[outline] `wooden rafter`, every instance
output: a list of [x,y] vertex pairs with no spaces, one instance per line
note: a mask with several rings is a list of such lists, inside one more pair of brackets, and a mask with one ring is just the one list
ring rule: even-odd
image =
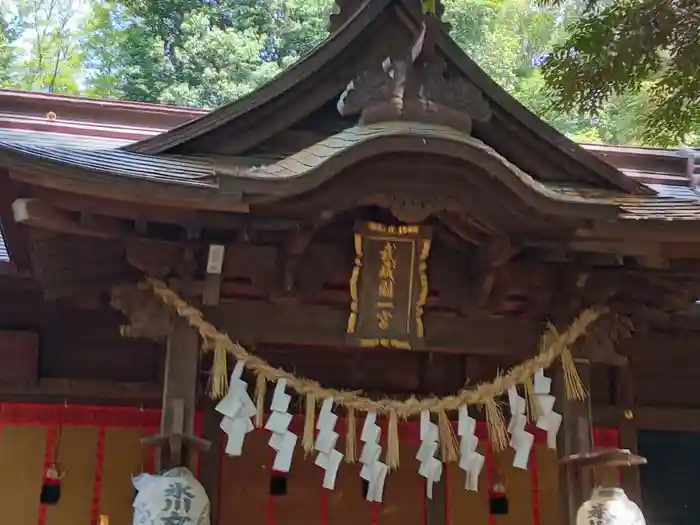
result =
[[26,198],[15,199],[12,205],[13,216],[16,223],[61,233],[73,234],[101,238],[112,238],[124,236],[124,231],[118,226],[118,222],[109,219],[88,221],[81,221],[79,214],[74,214],[47,204],[38,199]]

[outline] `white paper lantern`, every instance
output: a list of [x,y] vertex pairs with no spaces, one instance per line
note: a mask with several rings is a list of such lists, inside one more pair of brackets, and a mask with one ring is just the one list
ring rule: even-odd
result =
[[576,525],[647,525],[640,508],[628,498],[623,489],[619,488],[601,488],[595,488],[590,499],[581,506],[577,514]]
[[210,501],[203,487],[191,472],[186,467],[179,467],[165,472],[159,475],[145,474],[140,475],[133,479],[133,484],[138,492],[133,503],[133,525],[155,525],[161,523],[168,523],[194,525],[210,525]]
[[[639,507],[627,497],[623,489],[616,487],[599,487],[594,490],[590,499],[583,504],[577,512],[576,525],[646,525],[644,517]],[[646,464],[646,459],[633,453],[626,449],[603,449],[597,451],[573,455],[564,459],[562,463],[581,468],[593,468],[594,474],[601,468],[624,468],[635,467]]]

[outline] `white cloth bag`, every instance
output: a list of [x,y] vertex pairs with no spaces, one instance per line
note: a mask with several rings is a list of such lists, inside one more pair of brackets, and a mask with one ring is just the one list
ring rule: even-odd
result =
[[167,471],[160,475],[142,474],[133,479],[133,484],[138,493],[134,501],[133,525],[210,525],[210,504],[209,499],[203,487],[187,468],[181,467]]

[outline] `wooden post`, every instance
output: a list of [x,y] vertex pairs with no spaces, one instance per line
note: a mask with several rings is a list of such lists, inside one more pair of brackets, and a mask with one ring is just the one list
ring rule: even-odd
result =
[[[562,371],[560,367],[554,378],[556,398],[561,403],[563,420],[558,436],[558,448],[560,457],[567,457],[574,454],[593,452],[591,411],[589,395],[584,402],[566,400],[565,383]],[[568,468],[564,465],[560,465],[559,472],[561,505],[564,525],[574,525],[576,520],[576,514],[581,504],[589,498],[593,487],[593,481],[591,473],[588,469],[580,469]],[[577,367],[582,380],[590,393],[590,362],[577,359]]]
[[[634,410],[634,384],[631,365],[614,368],[615,394],[615,402],[620,413],[619,428],[619,448],[630,450],[631,454],[638,454],[637,431]],[[641,482],[639,469],[621,469],[621,484],[630,499],[642,508]]]
[[156,459],[158,471],[189,465],[192,445],[202,451],[209,450],[210,443],[195,436],[195,421],[199,356],[199,338],[197,332],[183,320],[178,319],[172,334],[168,338],[167,343],[160,433],[155,436],[143,438],[141,443],[145,446],[156,446],[161,449]]
[[[433,499],[426,499],[426,508],[425,525],[447,525],[447,510],[448,486],[447,481],[448,471],[448,463],[443,463],[443,472],[439,482],[435,483],[433,487]],[[443,388],[443,377],[445,366],[443,356],[437,356],[429,353],[425,358],[422,373],[422,383],[432,391],[436,396],[441,394],[440,389]]]
[[[174,330],[167,340],[167,347],[161,421],[161,434],[179,430],[186,435],[194,435],[195,429],[196,398],[199,361],[199,341],[197,332],[183,321],[178,319]],[[167,451],[168,447],[163,447],[160,454],[161,468],[171,468],[189,464],[190,451],[186,447],[180,458],[170,456],[174,451]],[[183,406],[182,421],[178,421],[177,406],[181,402]]]

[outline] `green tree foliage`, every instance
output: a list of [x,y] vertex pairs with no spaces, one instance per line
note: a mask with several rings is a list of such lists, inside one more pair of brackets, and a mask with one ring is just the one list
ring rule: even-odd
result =
[[14,20],[9,10],[0,9],[0,85],[9,85],[10,81],[10,70],[15,60],[15,51],[12,44],[17,38],[17,28],[13,25]]
[[[90,0],[16,0],[5,0],[15,6],[0,27],[0,85],[28,89],[87,94],[98,97],[212,108],[238,98],[265,83],[325,39],[327,23],[334,0]],[[675,56],[672,47],[667,56],[648,61],[648,66],[620,67],[631,62],[628,56],[609,67],[594,54],[599,41],[589,40],[609,25],[622,22],[611,7],[621,2],[632,4],[663,0],[606,0],[608,7],[597,7],[597,13],[607,13],[603,22],[594,22],[588,13],[590,0],[442,0],[453,37],[484,70],[523,104],[576,140],[618,144],[661,143],[663,136],[643,131],[667,87],[683,77],[662,68],[652,71],[657,64],[674,65]],[[694,106],[685,102],[681,107],[689,115],[694,115]],[[619,79],[609,82],[598,81],[606,75]],[[630,30],[623,41],[635,38]],[[88,8],[77,9],[76,1]],[[679,135],[678,129],[665,137]],[[691,132],[694,124],[682,129]],[[585,75],[575,72],[584,67]]]
[[[604,115],[606,104],[620,96],[632,104],[625,111],[636,114],[636,121],[644,129],[638,139],[650,143],[669,145],[692,141],[700,126],[700,77],[697,72],[700,67],[700,2],[694,0],[589,0],[584,15],[571,25],[567,37],[554,48],[553,52],[544,63],[543,72],[546,83],[553,91],[557,109],[564,111],[575,110],[583,113]],[[561,0],[547,0],[553,4],[558,5]]]
[[110,1],[95,5],[86,29],[84,43],[89,71],[87,79],[90,93],[122,99],[150,101],[200,107],[214,107],[238,98],[269,80],[325,38],[325,25],[331,6],[329,1],[225,0],[218,2],[204,2],[197,0],[170,0],[162,2],[152,2],[145,0]]
[[5,84],[19,89],[66,93],[78,93],[82,54],[75,29],[79,22],[81,9],[77,0],[17,0],[4,6],[5,15],[4,19],[5,25],[1,32],[4,37],[3,48],[7,50],[0,58],[6,62],[4,70]]

